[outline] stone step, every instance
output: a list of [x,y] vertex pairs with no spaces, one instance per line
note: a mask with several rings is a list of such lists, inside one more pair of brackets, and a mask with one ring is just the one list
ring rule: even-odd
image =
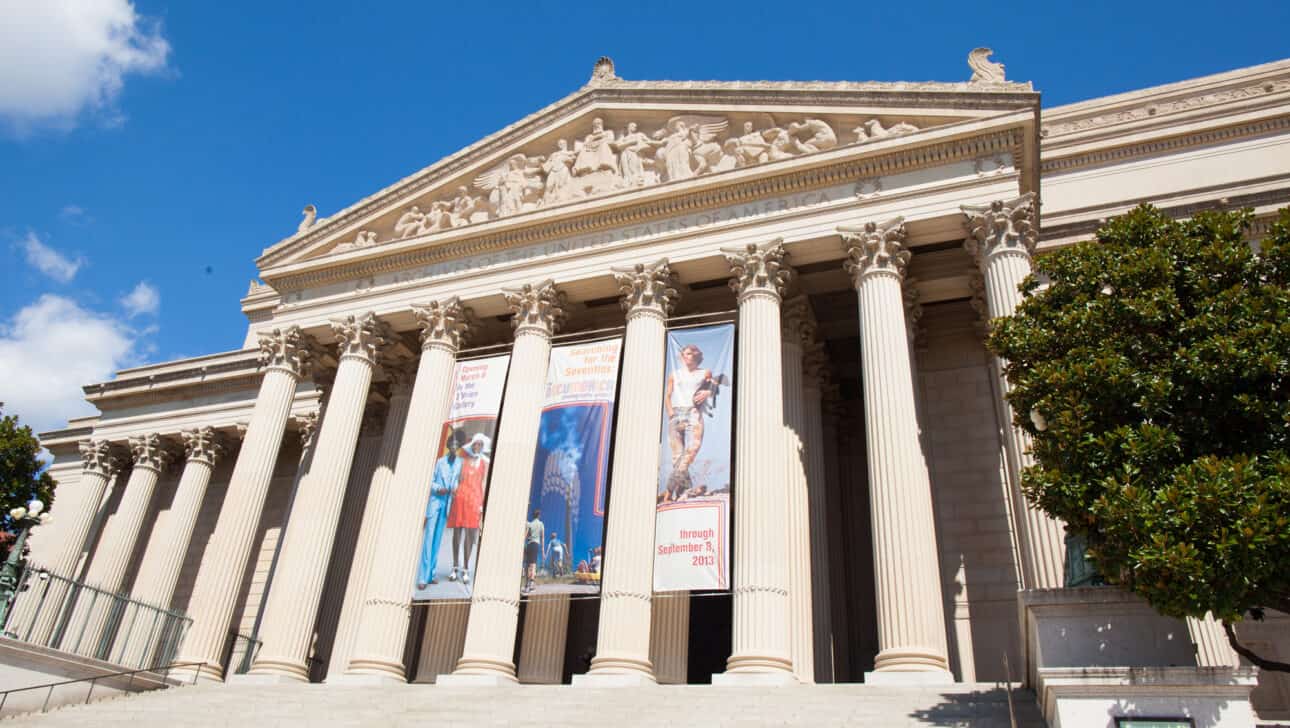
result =
[[[400,726],[504,725],[515,726],[665,726],[697,724],[722,726],[761,725],[862,726],[869,728],[932,726],[1010,727],[1006,691],[992,684],[962,684],[938,688],[899,688],[858,685],[820,685],[762,689],[703,686],[664,686],[644,688],[589,688],[565,686],[520,686],[509,688],[473,688],[414,685],[369,686],[208,684],[127,696],[84,706],[69,706],[47,714],[17,718],[16,724],[43,726],[117,726],[135,728],[158,726],[260,726],[367,725]],[[1040,728],[1044,725],[1031,692],[1014,690],[1018,728]]]

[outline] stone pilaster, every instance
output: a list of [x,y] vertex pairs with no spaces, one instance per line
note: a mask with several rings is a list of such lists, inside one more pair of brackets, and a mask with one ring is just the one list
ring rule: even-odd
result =
[[381,680],[405,681],[403,654],[411,614],[410,601],[415,577],[416,553],[421,535],[442,426],[449,413],[453,394],[455,357],[470,332],[473,315],[456,297],[413,309],[421,329],[422,350],[392,478],[386,493],[371,563],[382,567],[371,569],[352,656],[348,668],[349,673],[374,675]]
[[565,297],[549,280],[503,291],[514,315],[515,337],[505,395],[478,556],[476,577],[464,650],[453,675],[439,677],[439,684],[488,684],[513,683],[516,679],[512,658],[517,628],[524,527],[552,337],[565,320]]
[[296,326],[259,334],[260,362],[265,371],[214,531],[208,544],[206,561],[210,566],[199,571],[190,602],[190,615],[194,620],[176,662],[202,662],[200,672],[205,678],[223,678],[221,659],[244,573],[254,540],[299,380],[313,367],[316,344]]
[[[181,433],[186,457],[184,468],[163,527],[145,555],[134,588],[134,598],[147,604],[169,608],[188,549],[200,509],[215,466],[227,448],[227,440],[211,426],[185,430]],[[142,664],[152,646],[154,634],[134,635],[125,654],[124,664]]]
[[549,594],[534,597],[528,600],[525,616],[517,675],[518,681],[525,684],[560,684],[562,680],[568,627],[570,600],[570,594]]
[[782,393],[780,310],[784,290],[791,277],[781,239],[761,245],[722,249],[733,271],[731,286],[737,293],[739,325],[736,448],[734,487],[738,502],[734,509],[735,529],[732,654],[728,659],[726,673],[713,676],[714,684],[788,684],[794,682],[789,636],[788,539],[784,526],[785,492],[783,480],[785,464],[783,399],[766,393]]
[[660,684],[686,684],[688,680],[688,655],[690,608],[690,592],[668,592],[654,594],[651,613],[650,656],[656,681]]
[[375,469],[372,473],[361,524],[344,593],[338,625],[330,657],[328,680],[345,673],[352,658],[363,607],[368,595],[368,586],[381,525],[386,509],[388,493],[392,482],[409,409],[416,370],[415,362],[408,362],[386,368],[386,374],[390,381],[390,396]]
[[[1031,262],[1038,236],[1036,200],[1033,192],[1010,200],[993,202],[988,205],[962,207],[971,234],[965,241],[965,248],[973,257],[981,272],[986,310],[990,319],[1012,315],[1021,301],[1020,284],[1031,271]],[[1001,384],[996,390],[1010,478],[1014,517],[1018,522],[1014,530],[1020,533],[1021,570],[1024,588],[1036,589],[1061,587],[1064,583],[1064,529],[1061,523],[1029,504],[1020,490],[1021,472],[1033,462],[1030,438],[1023,430],[1013,425],[1014,414],[1005,397],[1010,387],[1002,376],[1003,362],[996,362],[995,370]]]
[[1203,618],[1188,617],[1186,620],[1190,636],[1196,647],[1196,659],[1198,667],[1210,667],[1227,668],[1240,666],[1240,658],[1232,648],[1221,623],[1213,617],[1212,613],[1207,612]]
[[794,674],[799,682],[814,683],[813,610],[809,507],[804,429],[803,374],[803,355],[805,343],[814,341],[815,321],[806,297],[798,294],[784,303],[781,319],[782,394],[784,411],[783,437],[785,452],[784,484],[788,541],[789,635]]
[[129,442],[133,466],[114,517],[108,522],[90,561],[85,578],[86,583],[105,592],[95,599],[84,593],[79,598],[70,623],[75,629],[75,646],[64,640],[63,649],[90,655],[101,639],[106,622],[113,605],[110,599],[102,598],[120,590],[144,522],[148,514],[154,491],[162,473],[172,460],[170,444],[157,433],[149,433],[138,437],[130,437]]
[[615,490],[608,517],[597,651],[585,680],[588,684],[641,684],[655,681],[650,660],[650,635],[654,528],[661,421],[659,412],[663,394],[666,348],[666,321],[676,300],[676,279],[665,259],[651,264],[612,269],[623,297],[622,304],[627,313],[622,379],[630,385],[621,388],[611,478]]
[[817,341],[806,344],[803,362],[803,439],[805,455],[810,527],[810,575],[812,600],[814,669],[816,682],[833,682],[831,596],[828,538],[829,527],[822,410],[822,392],[829,376],[828,357],[823,344]]
[[333,543],[371,383],[381,352],[391,344],[392,335],[388,327],[370,312],[359,316],[349,316],[332,322],[331,327],[338,340],[339,360],[335,381],[328,395],[309,471],[300,482],[294,498],[259,633],[263,643],[250,673],[303,681],[309,678],[308,657],[327,568],[327,558]]
[[938,559],[928,471],[920,444],[902,284],[909,257],[902,218],[879,224],[869,223],[859,228],[839,228],[848,256],[845,269],[852,275],[859,302],[862,367],[880,651],[875,660],[875,672],[866,676],[866,682],[950,682]]
[[[51,549],[48,563],[42,564],[54,574],[69,579],[76,579],[76,567],[98,514],[108,484],[120,469],[122,462],[115,454],[109,441],[98,439],[79,442],[83,465],[75,500],[62,496],[72,508],[57,510],[61,530],[58,545]],[[25,593],[32,595],[19,599],[15,607],[14,624],[30,626],[25,640],[37,644],[46,645],[53,636],[62,604],[68,595],[65,583],[51,579],[47,588],[38,592],[34,589]]]

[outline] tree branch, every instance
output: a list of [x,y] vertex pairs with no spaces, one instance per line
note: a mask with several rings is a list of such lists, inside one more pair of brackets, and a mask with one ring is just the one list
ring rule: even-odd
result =
[[1232,625],[1228,621],[1223,621],[1223,627],[1228,639],[1229,643],[1236,653],[1262,669],[1281,672],[1290,672],[1290,663],[1285,663],[1272,660],[1259,656],[1247,647],[1239,643]]

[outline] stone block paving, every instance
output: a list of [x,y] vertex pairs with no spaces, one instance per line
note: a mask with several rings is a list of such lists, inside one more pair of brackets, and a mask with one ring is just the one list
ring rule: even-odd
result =
[[[85,706],[70,706],[46,714],[14,718],[9,724],[41,726],[118,726],[134,728],[349,726],[609,726],[862,726],[866,728],[947,727],[1010,728],[1006,691],[992,684],[962,684],[941,688],[898,688],[857,685],[815,685],[773,689],[700,686],[598,689],[563,686],[521,686],[510,688],[441,688],[429,685],[359,686],[297,685],[260,686],[209,684],[127,696]],[[1040,728],[1044,726],[1032,692],[1014,690],[1018,728]]]

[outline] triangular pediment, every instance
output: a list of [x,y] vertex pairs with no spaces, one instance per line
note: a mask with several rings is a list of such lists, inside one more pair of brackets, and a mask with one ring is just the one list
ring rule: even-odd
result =
[[592,83],[558,102],[326,219],[307,219],[296,234],[265,251],[258,263],[262,270],[417,239],[431,243],[437,235],[571,205],[792,160],[845,148],[856,148],[988,116],[1036,107],[1038,98],[1025,83],[912,83],[792,82],[629,82],[613,78]]

